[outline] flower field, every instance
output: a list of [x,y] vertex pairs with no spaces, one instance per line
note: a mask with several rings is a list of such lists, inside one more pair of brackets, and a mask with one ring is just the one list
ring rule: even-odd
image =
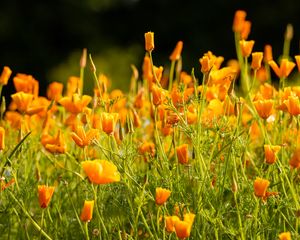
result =
[[[283,55],[273,57],[271,45],[266,44],[264,50],[255,49],[255,40],[248,40],[252,24],[246,17],[246,11],[238,10],[235,14],[232,27],[236,49],[236,58],[229,61],[208,51],[199,60],[199,66],[189,72],[183,71],[181,54],[184,49],[183,42],[179,40],[169,57],[170,63],[165,67],[155,65],[155,41],[153,32],[145,32],[145,56],[141,69],[132,65],[132,73],[128,94],[116,89],[110,89],[111,80],[97,69],[90,54],[84,49],[80,61],[79,76],[70,76],[66,86],[58,82],[49,83],[46,97],[39,96],[39,83],[32,75],[17,73],[5,66],[0,77],[0,92],[4,92],[8,81],[13,81],[16,90],[9,105],[3,96],[0,107],[0,239],[163,239],[278,239],[282,240],[299,239],[300,211],[300,174],[300,89],[299,85],[300,55],[290,54],[290,46],[293,35],[293,27],[288,24],[284,37]],[[94,93],[89,95],[83,94],[84,71],[90,71],[94,78]]]

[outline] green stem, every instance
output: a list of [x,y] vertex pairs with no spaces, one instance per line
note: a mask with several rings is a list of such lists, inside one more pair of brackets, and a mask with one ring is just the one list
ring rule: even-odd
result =
[[33,225],[46,239],[51,240],[53,239],[39,226],[39,225],[31,216],[29,213],[21,203],[20,201],[16,199],[16,198],[11,191],[8,190],[8,191],[15,202],[19,205],[21,209],[29,220],[30,220]]
[[84,223],[85,229],[86,240],[87,240],[91,239],[89,238],[88,225],[88,221]]
[[171,65],[169,79],[169,88],[168,86],[169,93],[171,91],[173,83],[174,74],[175,64],[175,60],[172,60]]

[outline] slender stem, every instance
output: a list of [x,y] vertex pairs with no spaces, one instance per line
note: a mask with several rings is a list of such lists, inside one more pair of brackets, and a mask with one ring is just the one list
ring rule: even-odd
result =
[[84,224],[86,239],[87,240],[91,239],[89,237],[88,226],[88,222],[87,220]]
[[171,91],[173,83],[174,74],[175,64],[175,60],[172,60],[171,65],[169,79],[169,85],[168,90]]
[[16,199],[16,198],[12,192],[8,190],[8,191],[15,202],[19,205],[21,209],[29,220],[30,220],[33,225],[46,239],[51,240],[53,239],[39,226],[39,225],[31,216],[20,201]]

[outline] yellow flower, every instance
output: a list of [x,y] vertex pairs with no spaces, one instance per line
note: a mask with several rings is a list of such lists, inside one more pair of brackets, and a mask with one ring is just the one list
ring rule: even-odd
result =
[[116,166],[112,163],[106,160],[89,160],[87,161],[83,161],[81,164],[84,171],[88,177],[91,182],[97,184],[105,184],[109,183],[118,182],[120,181],[120,174],[118,171]]
[[291,240],[291,233],[289,232],[283,232],[279,234],[279,239],[282,240]]
[[83,95],[81,98],[78,94],[73,94],[72,97],[64,97],[59,100],[59,103],[69,112],[73,114],[77,114],[83,112],[84,108],[89,104],[92,99],[93,98],[87,95]]

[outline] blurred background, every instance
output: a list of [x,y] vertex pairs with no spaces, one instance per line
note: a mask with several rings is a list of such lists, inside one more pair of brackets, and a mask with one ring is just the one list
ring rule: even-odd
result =
[[[254,51],[262,51],[265,44],[271,44],[273,48],[273,53],[275,60],[282,53],[283,37],[287,23],[291,23],[294,27],[294,36],[291,46],[291,54],[299,54],[300,24],[300,5],[298,0],[247,1],[235,0],[214,0],[206,1],[188,0],[184,1],[178,0],[66,0],[37,1],[31,0],[1,0],[0,5],[0,68],[7,64],[13,70],[13,76],[17,73],[24,73],[33,75],[40,83],[40,94],[45,95],[46,85],[53,81],[66,82],[70,75],[79,76],[79,61],[83,47],[88,49],[92,56],[97,68],[97,72],[106,74],[112,81],[114,87],[127,91],[131,72],[130,63],[141,69],[144,52],[144,33],[152,30],[155,34],[155,49],[153,53],[155,65],[169,66],[168,58],[178,40],[182,40],[184,44],[183,53],[183,70],[190,72],[194,67],[196,75],[200,76],[199,58],[210,49],[216,55],[224,56],[228,60],[235,57],[234,40],[232,29],[232,22],[234,14],[237,9],[247,10],[247,20],[252,21],[252,28],[249,38],[255,40]],[[91,72],[88,68],[85,74],[85,91],[90,93],[92,82]],[[8,96],[13,91],[12,78],[8,86],[4,88],[4,94]]]

